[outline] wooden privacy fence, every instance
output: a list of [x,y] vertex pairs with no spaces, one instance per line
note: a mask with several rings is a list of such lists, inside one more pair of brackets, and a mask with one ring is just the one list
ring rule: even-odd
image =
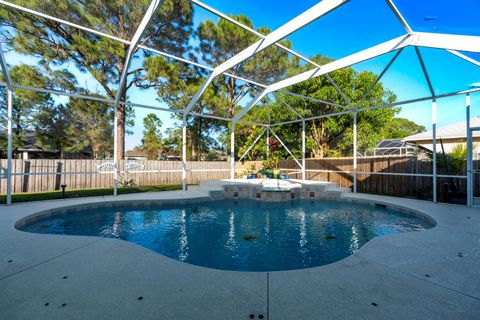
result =
[[[432,199],[432,190],[433,182],[431,176],[415,176],[407,174],[432,175],[432,161],[410,156],[377,156],[371,157],[357,158],[357,188],[358,192],[381,194],[387,194],[405,197],[412,197],[422,199]],[[348,157],[340,158],[306,159],[306,179],[310,180],[335,182],[342,187],[353,188],[353,157]],[[450,202],[452,186],[456,191],[455,198],[459,196],[463,199],[453,201],[460,202],[466,201],[466,179],[458,178],[447,178],[437,177],[437,184],[438,200]],[[301,179],[301,173],[293,173],[301,170],[293,160],[281,160],[279,164],[280,168],[291,172],[290,177]],[[437,168],[437,175],[448,174],[442,168]],[[476,194],[480,194],[480,183],[475,183]],[[331,171],[329,172],[319,172],[314,170]]]
[[[102,174],[97,172],[96,164],[101,164],[105,160],[85,160],[81,159],[65,160],[33,159],[29,160],[13,160],[13,193],[61,190],[61,185],[66,184],[68,190],[88,188],[107,188],[113,186],[113,174],[106,173]],[[404,156],[384,156],[375,157],[358,158],[358,191],[367,193],[388,194],[425,199],[432,199],[432,178],[428,176],[401,176],[389,175],[385,173],[408,174],[432,174],[432,161]],[[353,187],[353,158],[306,159],[306,178],[311,180],[336,182],[341,187]],[[151,185],[182,184],[182,161],[134,161],[145,166],[137,170],[154,171],[145,173],[137,173],[131,172],[119,174],[119,178],[128,179],[133,179],[136,185]],[[187,183],[196,183],[207,180],[227,179],[230,175],[230,161],[209,162],[205,161],[188,161]],[[447,201],[446,188],[447,182],[455,185],[457,192],[461,194],[466,192],[466,179],[438,178],[437,188],[439,201]],[[288,170],[292,178],[301,178],[300,167],[292,160],[280,160],[280,169]],[[243,174],[242,169],[261,169],[262,161],[236,163],[237,177]],[[0,193],[6,193],[6,179],[0,179]],[[480,179],[476,179],[475,184],[475,195],[480,195]],[[125,172],[125,165],[128,161],[119,161],[119,169]],[[1,159],[0,165],[6,168],[6,159]],[[480,161],[474,161],[475,168],[480,167]],[[438,174],[447,174],[439,167]],[[307,171],[309,170],[324,170],[329,172]],[[56,174],[56,173],[74,172],[72,174]],[[50,173],[44,176],[37,173]],[[164,169],[169,172],[157,172]],[[360,172],[371,172],[365,174]],[[206,170],[201,172],[196,170]]]
[[[85,160],[81,159],[69,160],[60,159],[56,160],[42,159],[20,160],[12,160],[13,168],[12,187],[13,193],[28,192],[35,192],[61,190],[61,185],[66,184],[68,190],[90,188],[107,188],[113,186],[113,173],[98,173],[96,165],[101,164],[105,160]],[[182,161],[134,161],[145,166],[137,170],[144,171],[172,170],[177,172],[155,172],[137,173],[131,172],[119,174],[119,178],[133,179],[136,185],[151,185],[182,184]],[[203,180],[212,180],[229,178],[229,164],[225,161],[212,162],[200,161],[190,161],[186,163],[189,170],[194,170],[187,173],[187,183],[197,183]],[[6,193],[6,179],[0,179],[0,193]],[[125,171],[125,164],[129,161],[119,161],[119,170]],[[4,169],[7,165],[7,160],[1,159],[0,164]],[[71,172],[75,174],[56,174],[62,172]],[[195,170],[208,170],[201,173]],[[38,173],[50,173],[48,175]]]

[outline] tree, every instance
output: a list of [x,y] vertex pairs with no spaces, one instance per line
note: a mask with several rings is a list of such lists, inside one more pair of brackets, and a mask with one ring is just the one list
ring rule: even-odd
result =
[[[14,90],[12,109],[12,143],[14,154],[18,149],[26,144],[27,133],[34,131],[32,126],[35,110],[50,106],[53,102],[51,98],[50,94],[18,89]],[[10,69],[11,78],[13,82],[22,85],[41,87],[45,87],[50,85],[48,77],[41,73],[39,68],[23,65],[19,65]],[[7,95],[5,87],[1,87],[0,92],[1,105],[0,112],[0,123],[5,129],[7,125]],[[3,147],[7,145],[6,138],[2,143]]]
[[[212,66],[216,66],[226,61],[250,45],[259,40],[259,38],[250,32],[231,23],[221,18],[217,23],[210,20],[201,23],[196,34],[200,42],[199,51],[203,61]],[[276,81],[286,74],[288,66],[291,62],[287,52],[276,46],[270,46],[232,68],[229,72],[242,77],[264,83],[271,83]],[[235,113],[235,108],[244,97],[255,89],[251,84],[241,81],[229,76],[222,75],[216,79],[215,85],[220,86],[223,93],[226,97],[228,102],[228,112],[226,115],[230,117]],[[253,23],[244,15],[230,15],[230,17],[247,26],[254,30]],[[272,31],[267,27],[261,27],[256,30],[262,34],[268,34]],[[290,41],[285,40],[280,42],[288,48],[292,47]]]
[[178,156],[181,154],[182,142],[182,128],[175,127],[177,128],[167,128],[165,132],[166,137],[163,139],[164,154],[171,155],[173,154]]
[[[204,70],[175,61],[168,60],[162,57],[148,57],[144,63],[146,71],[144,81],[148,83],[144,86],[148,87],[149,83],[157,82],[157,88],[158,100],[167,104],[170,108],[180,110],[185,108],[205,80]],[[200,159],[203,153],[214,147],[215,141],[211,137],[215,135],[215,131],[221,131],[225,130],[225,124],[217,120],[199,117],[187,117],[188,151],[188,157],[191,159]],[[222,110],[226,110],[228,102],[222,93],[220,86],[214,85],[207,88],[202,97],[196,105],[193,111],[199,113],[207,113],[213,115],[222,114]],[[183,122],[182,115],[180,114],[175,117]]]
[[[130,66],[125,65],[125,58],[129,45],[52,21],[43,19],[17,10],[2,6],[0,10],[0,23],[3,27],[0,39],[20,53],[32,55],[41,59],[41,64],[48,68],[52,66],[62,66],[72,62],[82,72],[88,72],[97,80],[109,98],[115,98],[121,73]],[[43,12],[47,12],[51,15],[113,35],[123,39],[132,39],[151,1],[147,0],[125,0],[111,1],[107,0],[87,1],[53,0],[18,0],[17,4]],[[189,50],[189,36],[192,31],[192,3],[187,0],[166,0],[153,18],[139,44],[147,44],[177,55],[182,55]],[[133,111],[120,104],[117,109],[119,121],[117,130],[118,142],[118,156],[121,160],[124,155],[126,126],[129,124],[127,114]],[[121,100],[125,101],[127,97],[127,90],[138,81],[137,76],[143,68],[128,69],[129,81],[121,92]],[[150,55],[141,49],[136,55]]]
[[417,134],[425,131],[427,129],[423,126],[417,124],[410,120],[403,118],[395,118],[389,122],[388,126],[384,126],[384,139],[401,139],[411,135]]
[[[204,69],[169,60],[163,57],[152,56],[145,59],[143,84],[139,83],[140,87],[149,87],[151,83],[155,83],[160,101],[164,102],[174,109],[184,109],[205,81],[210,73]],[[197,53],[205,63],[214,66],[218,65],[235,55],[243,48],[257,41],[258,37],[221,18],[218,22],[208,20],[200,24],[196,34],[200,42]],[[220,75],[209,85],[193,109],[193,112],[226,117],[231,116],[244,104],[243,98],[250,96],[259,88],[229,76]],[[288,66],[291,62],[288,57],[288,53],[276,46],[272,46],[234,67],[230,72],[250,78],[260,75],[255,80],[260,81],[271,82],[286,74]],[[228,129],[227,123],[213,119],[198,117],[187,117],[188,133],[188,156],[192,159],[200,159],[212,149],[222,150],[221,141]],[[230,17],[254,29],[250,20],[242,15]],[[271,32],[267,27],[260,27],[258,31],[265,34]],[[290,46],[289,41],[283,41],[283,45]]]
[[[306,144],[307,154],[316,158],[321,158],[327,156],[346,156],[352,154],[353,138],[353,112],[330,117],[324,117],[306,122]],[[298,117],[284,105],[284,101],[305,118],[316,116],[321,116],[345,111],[345,109],[337,106],[313,101],[282,93],[275,93],[275,100],[256,107],[246,115],[246,120],[255,121],[269,121],[273,123],[291,120]],[[380,105],[395,101],[396,96],[379,82],[360,104],[360,100],[375,81],[376,75],[367,71],[358,72],[351,68],[345,68],[329,74],[355,107],[359,102],[361,107]],[[358,150],[371,150],[382,139],[386,128],[400,109],[396,108],[384,108],[380,109],[363,111],[357,113]],[[325,76],[321,76],[297,84],[288,88],[292,92],[341,105],[347,104],[343,98],[332,85]],[[301,122],[274,127],[282,140],[292,151],[296,157],[301,157]],[[248,147],[260,132],[261,128],[256,128],[254,133],[247,135],[244,131],[243,136],[248,137],[247,141],[239,141],[241,151]],[[311,58],[321,65],[328,63],[331,59],[321,56]],[[265,139],[261,139],[257,149],[261,154],[265,154]],[[296,74],[307,69],[307,66],[290,69],[289,74]],[[289,153],[280,148],[281,157],[288,157]],[[250,130],[251,126],[239,126],[239,130]]]
[[60,157],[63,157],[63,152],[71,149],[73,144],[72,137],[68,134],[69,128],[72,122],[72,111],[66,106],[61,104],[57,105],[50,103],[37,110],[33,120],[37,146],[44,150],[58,150],[60,153]]
[[113,138],[112,134],[113,130],[114,111],[108,105],[104,103],[75,98],[71,98],[67,106],[72,114],[72,120],[67,132],[73,141],[69,151],[78,152],[88,151],[92,153],[94,159],[101,158],[107,158],[113,154]]
[[[448,155],[448,158],[450,163],[449,168],[451,171],[446,173],[448,174],[461,175],[465,174],[467,163],[467,158],[468,152],[466,144],[457,144],[451,151]],[[475,149],[476,145],[472,148]],[[436,159],[439,159],[438,155]]]
[[160,151],[161,151],[163,143],[162,142],[162,136],[160,128],[161,128],[162,124],[161,120],[154,114],[150,113],[143,119],[144,129],[143,131],[142,148],[145,152],[146,151],[150,159],[156,160]]

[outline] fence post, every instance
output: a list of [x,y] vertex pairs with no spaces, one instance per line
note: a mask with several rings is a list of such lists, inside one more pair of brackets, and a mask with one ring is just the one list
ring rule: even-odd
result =
[[118,105],[115,105],[114,116],[114,168],[114,181],[113,186],[114,190],[113,195],[117,197],[118,179],[118,154],[117,156],[118,150],[118,137],[117,133],[118,125]]
[[353,170],[354,174],[353,181],[353,192],[357,194],[357,111],[355,110],[353,114],[354,115],[353,126]]
[[187,125],[186,114],[183,115],[182,134],[182,190],[185,191],[187,190],[186,179],[187,181],[187,165],[186,142],[187,144],[186,137],[186,129]]
[[305,155],[306,151],[305,138],[305,120],[302,120],[302,180],[305,181],[306,177],[306,172],[305,170],[306,168],[305,163],[306,165]]
[[233,180],[235,179],[235,136],[235,123],[233,120],[231,123],[231,150],[230,154],[231,158],[230,179]]
[[7,133],[8,137],[7,158],[7,188],[6,187],[7,199],[6,204],[11,206],[12,202],[12,151],[13,153],[12,146],[12,123],[13,101],[13,90],[9,89],[7,92],[8,97],[7,98]]
[[472,154],[473,150],[472,135],[470,128],[470,95],[468,92],[466,95],[466,123],[467,145],[467,206],[472,207],[473,197],[473,163]]

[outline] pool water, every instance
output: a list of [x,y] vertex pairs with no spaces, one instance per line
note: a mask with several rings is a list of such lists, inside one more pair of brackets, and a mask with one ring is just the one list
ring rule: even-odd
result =
[[61,214],[39,220],[18,228],[23,231],[48,234],[95,236],[120,239],[135,243],[171,258],[196,265],[225,270],[252,271],[270,271],[300,269],[328,264],[342,259],[354,253],[367,242],[375,237],[397,233],[424,230],[432,227],[431,223],[417,217],[388,209],[371,206],[331,201],[296,200],[288,202],[270,202],[247,200],[223,200],[202,203],[172,206],[131,206],[91,209]]

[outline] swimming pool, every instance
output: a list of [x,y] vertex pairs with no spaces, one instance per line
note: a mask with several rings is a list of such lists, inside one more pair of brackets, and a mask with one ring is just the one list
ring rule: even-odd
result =
[[244,271],[274,271],[306,268],[328,264],[342,259],[358,251],[360,247],[373,238],[389,234],[423,230],[434,226],[425,219],[390,209],[346,202],[298,200],[283,202],[269,202],[249,200],[222,200],[201,203],[170,206],[141,206],[125,205],[116,207],[79,210],[71,213],[62,213],[42,218],[18,227],[22,231],[47,234],[97,236],[120,239],[135,243],[168,257],[192,264],[218,269]]

